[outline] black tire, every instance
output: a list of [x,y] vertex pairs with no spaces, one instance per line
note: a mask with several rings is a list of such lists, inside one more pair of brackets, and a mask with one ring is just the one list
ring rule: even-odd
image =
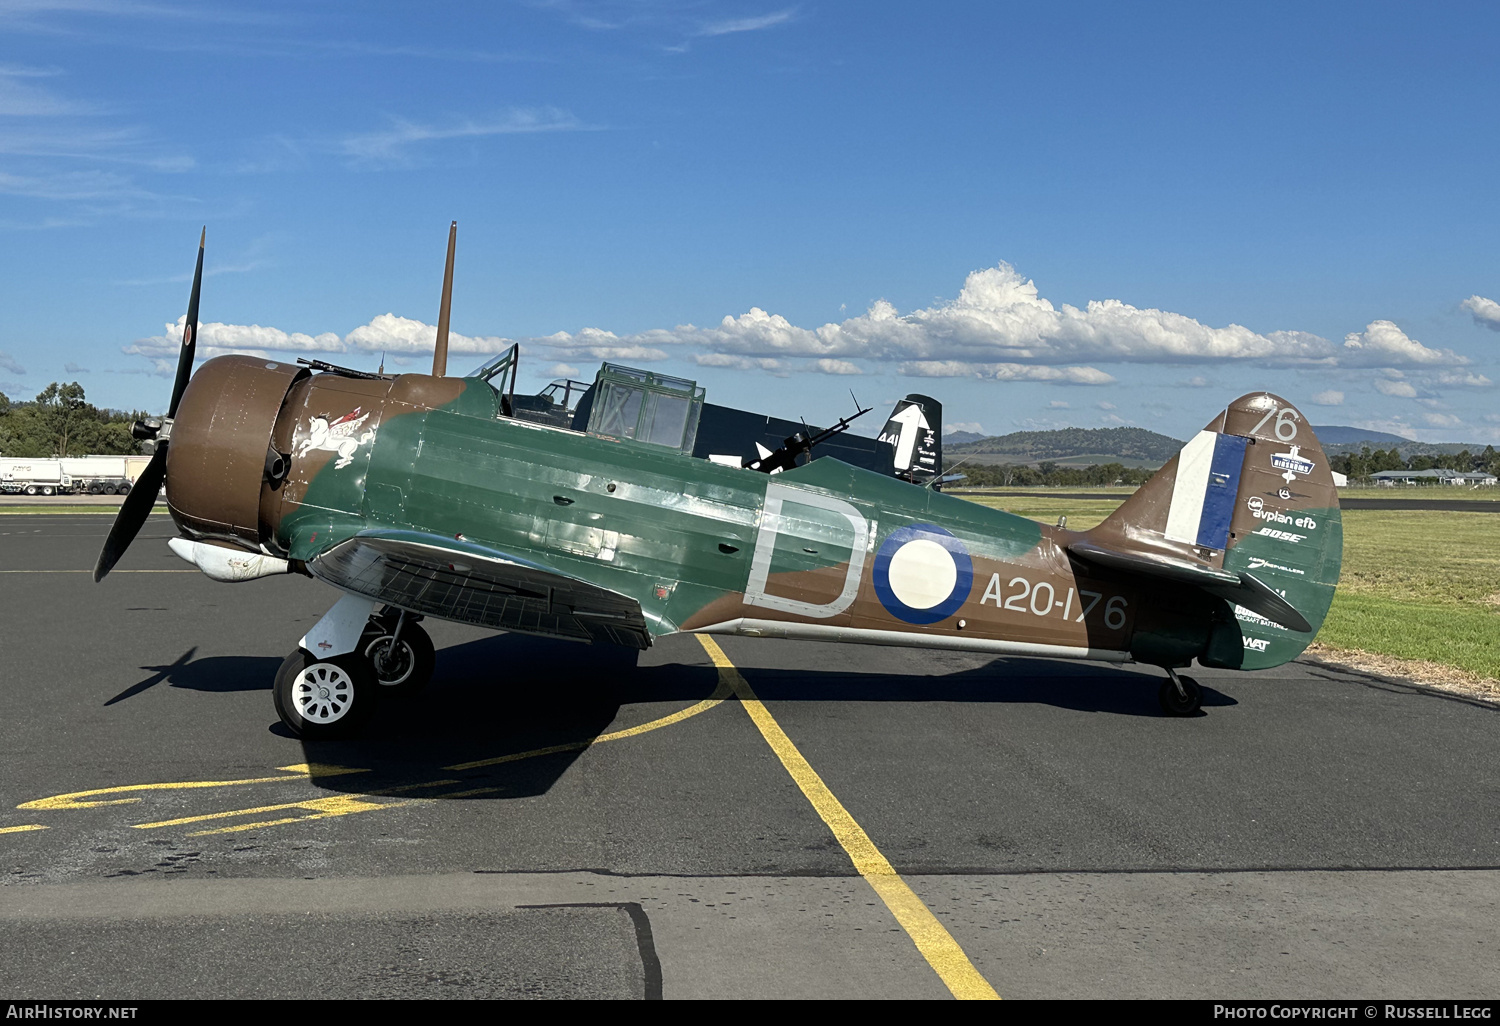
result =
[[1164,681],[1159,691],[1159,702],[1163,711],[1168,715],[1181,717],[1197,715],[1201,710],[1202,693],[1198,682],[1191,677],[1179,674],[1178,678],[1186,694],[1186,698],[1180,694],[1170,678]]
[[372,622],[361,639],[361,652],[383,695],[410,695],[420,691],[430,682],[435,666],[435,650],[429,635],[419,624],[409,622],[402,628],[395,659],[391,660],[383,650],[388,648],[394,625],[392,618],[383,617]]
[[98,495],[102,494],[104,486],[97,482],[91,482],[87,488],[87,493],[91,495]]
[[126,495],[131,491],[131,486],[128,482],[119,484],[114,490],[116,495]]
[[54,493],[54,488],[51,486],[43,486],[41,492],[43,496],[52,496]]
[[[373,714],[379,691],[368,663],[357,653],[322,659],[300,648],[284,660],[276,675],[273,690],[275,708],[282,722],[296,735],[307,740],[323,740],[353,736]],[[316,687],[325,694],[312,693]]]

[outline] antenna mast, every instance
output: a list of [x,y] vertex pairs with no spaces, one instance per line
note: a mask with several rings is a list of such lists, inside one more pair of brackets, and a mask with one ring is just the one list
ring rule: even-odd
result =
[[445,375],[448,349],[452,287],[456,242],[456,220],[451,223],[448,243],[446,264],[440,306],[433,365],[433,376],[440,377]]

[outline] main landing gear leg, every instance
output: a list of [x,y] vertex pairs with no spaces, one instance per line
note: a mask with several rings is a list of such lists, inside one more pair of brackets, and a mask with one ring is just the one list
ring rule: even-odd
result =
[[276,676],[273,689],[274,705],[283,723],[296,735],[310,741],[350,736],[368,719],[380,690],[373,671],[359,644],[376,602],[347,593],[301,640],[298,648],[285,659]]
[[366,627],[360,641],[360,650],[371,667],[383,694],[404,696],[416,693],[426,686],[431,678],[435,664],[434,646],[426,631],[418,623],[420,616],[407,611],[386,609],[380,616],[372,617]]
[[1164,712],[1172,716],[1190,716],[1198,714],[1201,709],[1201,688],[1194,678],[1178,674],[1172,667],[1164,667],[1169,678],[1162,683],[1159,692],[1159,702]]

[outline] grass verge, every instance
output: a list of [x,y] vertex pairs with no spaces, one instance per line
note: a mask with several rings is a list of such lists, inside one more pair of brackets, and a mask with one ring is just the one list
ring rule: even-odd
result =
[[[1309,654],[1318,658],[1493,698],[1500,697],[1500,514],[1414,510],[1344,510],[1345,543],[1341,578],[1333,605]],[[1118,501],[1081,499],[1039,490],[1035,495],[1013,496],[969,495],[970,500],[1049,523],[1066,514],[1071,529],[1094,527],[1118,507]]]
[[1467,608],[1449,603],[1420,603],[1339,591],[1316,640],[1335,649],[1364,651],[1406,660],[1423,661],[1453,667],[1482,680],[1500,681],[1500,614],[1481,608]]

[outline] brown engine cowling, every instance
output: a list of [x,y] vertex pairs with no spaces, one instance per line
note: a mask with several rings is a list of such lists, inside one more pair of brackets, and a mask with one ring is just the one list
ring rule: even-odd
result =
[[262,541],[261,500],[267,481],[272,434],[290,389],[310,371],[294,364],[243,355],[226,355],[209,360],[192,376],[179,406],[168,445],[166,484],[168,506],[177,528],[188,538],[226,542],[258,552]]

